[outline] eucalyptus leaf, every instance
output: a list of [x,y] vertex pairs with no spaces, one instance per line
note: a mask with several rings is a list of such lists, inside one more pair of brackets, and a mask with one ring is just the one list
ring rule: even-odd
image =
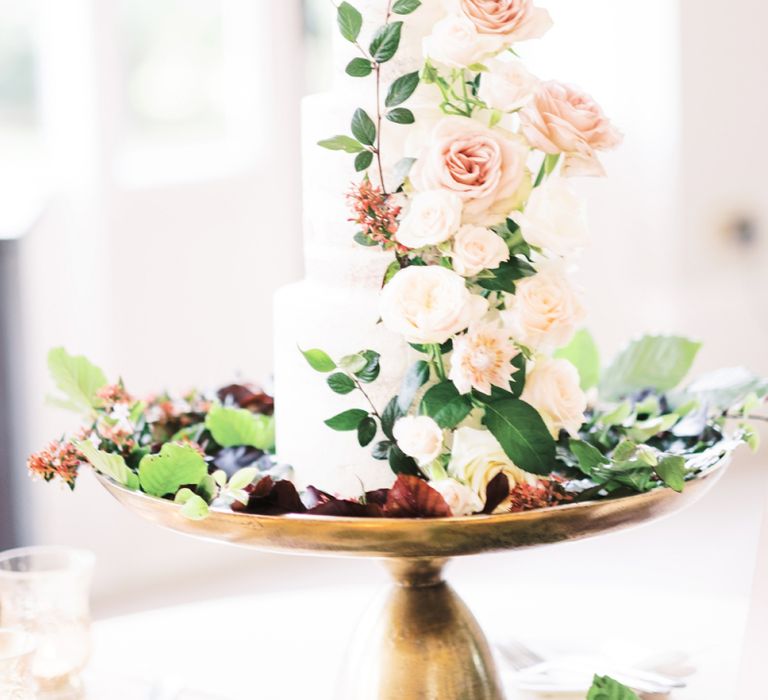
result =
[[376,125],[366,111],[359,107],[354,113],[351,124],[351,130],[354,137],[361,143],[372,147],[375,142],[376,138]]
[[169,495],[174,495],[183,486],[197,485],[207,473],[207,466],[202,455],[193,446],[166,443],[162,448],[159,454],[147,455],[141,460],[139,467],[139,477],[142,490],[151,495],[162,498]]
[[266,451],[274,450],[275,433],[273,417],[260,414],[255,414],[246,409],[226,407],[218,404],[213,406],[206,417],[205,425],[217,443],[223,447],[249,446]]
[[539,413],[531,406],[519,399],[509,399],[486,406],[485,423],[515,465],[524,470],[537,475],[549,475],[555,465],[555,442]]
[[338,5],[337,14],[337,23],[342,36],[348,41],[354,43],[358,38],[362,28],[363,20],[361,13],[346,1]]
[[107,378],[102,370],[90,362],[86,357],[70,355],[63,347],[51,349],[48,355],[48,366],[49,372],[57,387],[64,395],[65,399],[64,403],[80,411],[87,412],[100,406],[101,402],[97,395],[98,390],[104,387],[108,384]]
[[565,347],[555,352],[555,358],[565,359],[572,363],[579,372],[581,388],[586,391],[594,387],[598,384],[600,376],[600,358],[597,346],[589,330],[583,329],[578,331],[570,343]]
[[83,455],[90,465],[98,472],[109,477],[119,484],[134,491],[139,489],[139,478],[127,465],[122,455],[103,451],[98,449],[88,440],[84,440],[73,443]]
[[682,381],[689,371],[701,346],[699,343],[678,336],[648,336],[633,342],[617,356],[605,371],[600,384],[600,393],[605,400],[617,400],[645,389],[653,389],[663,392],[673,389]]

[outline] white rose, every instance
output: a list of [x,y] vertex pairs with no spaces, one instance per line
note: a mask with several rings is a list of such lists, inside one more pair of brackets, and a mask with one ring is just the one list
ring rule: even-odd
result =
[[541,265],[537,274],[517,282],[515,294],[507,296],[507,311],[502,313],[502,318],[516,341],[530,348],[542,351],[547,351],[567,345],[586,317],[586,311],[583,305],[580,294],[570,281],[563,265],[560,261],[550,261]]
[[496,37],[484,36],[479,33],[474,23],[465,17],[455,15],[451,15],[441,20],[434,25],[432,33],[423,40],[423,51],[426,58],[454,68],[464,68],[479,62],[488,55],[499,50],[503,42]]
[[542,357],[536,361],[535,366],[526,379],[525,387],[521,398],[538,410],[554,437],[557,438],[561,429],[565,429],[570,435],[576,435],[585,420],[585,412],[587,408],[587,398],[580,386],[580,379],[578,371],[574,365],[567,360]]
[[404,337],[410,343],[430,344],[443,343],[453,335],[465,329],[487,311],[487,301],[480,296],[471,294],[467,288],[464,279],[456,273],[441,266],[411,266],[399,271],[383,289],[380,296],[380,314],[386,328]]
[[448,240],[457,230],[461,224],[462,206],[462,201],[459,196],[446,190],[431,190],[415,194],[412,200],[408,211],[395,235],[397,241],[408,248],[415,249],[430,245],[436,245]]
[[481,74],[478,96],[489,108],[505,112],[511,112],[521,108],[529,102],[539,83],[538,79],[528,72],[520,61],[503,61],[496,59],[486,64],[490,71]]
[[483,510],[484,504],[471,488],[453,479],[445,479],[437,481],[430,481],[429,486],[439,492],[443,497],[455,517],[462,517],[472,515]]
[[426,466],[439,457],[442,451],[444,438],[443,431],[432,418],[425,416],[406,416],[396,422],[393,429],[393,434],[398,445],[405,454],[415,459],[420,466]]
[[[507,474],[511,488],[518,484],[526,483],[533,485],[538,484],[538,478],[514,465],[494,436],[487,430],[479,430],[463,427],[455,431],[448,471],[451,476],[467,484],[478,497],[485,503],[487,487],[491,480],[500,473]],[[505,510],[504,503],[498,509]]]
[[586,205],[583,199],[575,194],[561,177],[552,177],[539,187],[534,189],[523,212],[516,211],[509,217],[519,225],[523,236],[528,243],[560,256],[567,256],[587,246],[589,233],[586,215]]
[[501,237],[492,231],[483,227],[467,224],[460,228],[454,239],[452,254],[453,266],[456,272],[466,277],[470,277],[478,274],[485,269],[497,269],[502,262],[509,260],[510,254],[507,244]]

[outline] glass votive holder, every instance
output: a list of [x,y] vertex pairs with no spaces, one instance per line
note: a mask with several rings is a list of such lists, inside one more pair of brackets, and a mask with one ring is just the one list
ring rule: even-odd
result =
[[35,646],[34,639],[30,634],[19,629],[0,628],[0,697],[4,700],[35,700],[33,679],[31,673],[31,667]]
[[59,547],[31,547],[0,552],[0,626],[22,628],[34,638],[35,649],[31,663],[31,671],[39,698],[63,700],[82,697],[82,684],[80,676],[90,656],[91,648],[90,591],[94,565],[94,555],[90,552]]

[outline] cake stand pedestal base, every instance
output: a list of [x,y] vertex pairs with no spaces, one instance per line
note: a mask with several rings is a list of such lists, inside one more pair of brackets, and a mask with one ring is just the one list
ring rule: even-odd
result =
[[489,645],[479,625],[465,604],[441,576],[447,559],[416,559],[387,559],[386,564],[396,582],[378,611],[370,610],[352,642],[335,697],[341,700],[502,700],[504,696]]

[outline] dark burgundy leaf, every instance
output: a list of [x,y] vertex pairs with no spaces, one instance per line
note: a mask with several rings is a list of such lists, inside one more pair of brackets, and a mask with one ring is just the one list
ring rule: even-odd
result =
[[485,506],[482,512],[485,514],[492,514],[500,504],[510,496],[510,487],[509,480],[506,474],[500,471],[488,484],[486,490],[486,501]]
[[219,400],[225,405],[233,405],[250,410],[257,413],[262,413],[270,415],[274,412],[274,399],[257,386],[249,384],[231,384],[220,389],[217,393]]
[[301,500],[294,484],[288,480],[274,481],[268,476],[263,478],[256,484],[248,487],[246,491],[249,495],[249,501],[246,507],[236,501],[232,507],[234,511],[263,515],[281,515],[291,513],[304,513],[307,509]]
[[309,510],[308,514],[313,515],[351,517],[382,517],[382,509],[380,505],[370,503],[364,504],[354,501],[336,499],[319,505]]
[[365,493],[365,498],[366,502],[383,506],[385,505],[389,494],[389,489],[380,489],[373,491],[369,491]]
[[304,493],[302,499],[307,508],[310,509],[314,508],[319,505],[327,503],[331,501],[336,500],[333,496],[310,485]]
[[384,516],[398,518],[427,518],[452,517],[451,510],[440,493],[428,485],[426,481],[410,475],[400,474],[389,493],[384,509]]

